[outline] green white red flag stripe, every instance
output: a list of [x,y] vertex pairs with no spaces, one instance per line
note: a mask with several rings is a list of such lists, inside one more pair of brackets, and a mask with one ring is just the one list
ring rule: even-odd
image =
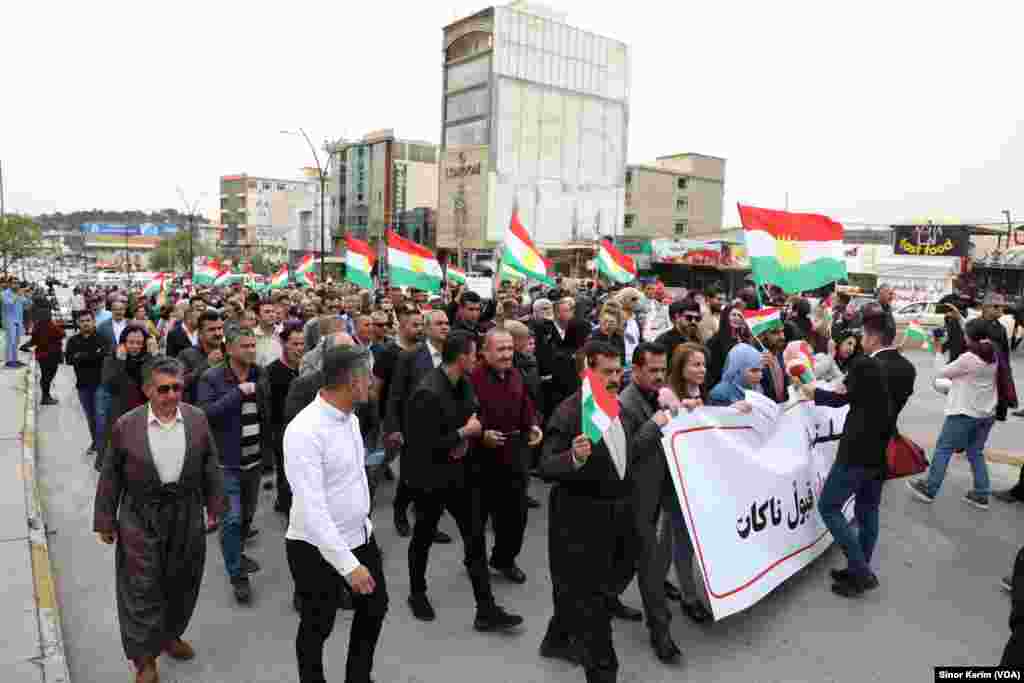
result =
[[591,369],[587,368],[584,372],[581,392],[582,404],[582,431],[592,443],[599,443],[614,421],[619,419],[619,404],[617,398],[609,393],[600,377],[596,376]]
[[307,253],[301,260],[296,269],[296,273],[305,273],[314,270],[316,266],[316,262],[313,254]]
[[779,308],[766,308],[754,310],[743,310],[744,318],[753,336],[756,337],[772,329],[782,327],[781,314]]
[[278,289],[287,287],[289,280],[289,273],[287,264],[285,264],[273,275],[270,281],[270,289]]
[[467,283],[465,271],[453,265],[448,265],[446,269],[446,277],[449,282],[454,282],[458,284],[463,284]]
[[934,351],[934,346],[931,335],[921,326],[919,322],[915,320],[909,324],[905,332],[905,339],[914,341],[920,343],[923,348],[930,352]]
[[758,285],[769,283],[778,285],[787,293],[796,293],[813,289],[848,277],[843,253],[843,225],[824,215],[793,213],[738,205],[741,221],[744,227],[745,242],[754,278]]
[[195,282],[192,284],[212,284],[220,273],[221,267],[217,260],[211,260],[206,263],[194,266],[194,274]]
[[520,222],[517,211],[513,211],[508,229],[505,234],[502,263],[531,279],[540,281],[554,286],[554,280],[550,277],[548,264],[534,245],[527,232]]
[[142,293],[144,297],[156,296],[161,293],[166,285],[166,277],[164,273],[161,273],[156,276],[147,284]]
[[233,272],[228,269],[223,269],[218,275],[213,284],[216,286],[229,286],[236,283],[244,282],[246,274]]
[[346,280],[366,289],[373,289],[372,270],[375,257],[373,251],[367,242],[348,236],[346,240]]
[[601,241],[597,257],[598,272],[613,282],[623,284],[631,282],[636,278],[637,271],[633,258],[617,250],[608,239]]
[[387,234],[389,281],[392,286],[406,286],[429,292],[440,292],[443,278],[440,264],[432,251],[389,230]]

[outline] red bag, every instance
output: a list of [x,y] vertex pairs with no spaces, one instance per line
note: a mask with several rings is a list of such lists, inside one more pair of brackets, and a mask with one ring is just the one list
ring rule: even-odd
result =
[[925,450],[908,438],[897,433],[891,438],[887,448],[887,479],[895,479],[919,474],[925,472],[929,466],[929,462],[925,455]]

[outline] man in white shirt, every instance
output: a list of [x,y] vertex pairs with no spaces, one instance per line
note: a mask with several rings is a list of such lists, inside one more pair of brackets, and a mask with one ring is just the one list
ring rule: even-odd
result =
[[354,404],[368,401],[371,378],[365,350],[332,345],[323,355],[324,384],[315,400],[296,416],[286,429],[283,443],[285,471],[294,493],[286,539],[286,552],[301,605],[296,647],[300,683],[324,682],[323,648],[334,627],[336,613],[345,592],[351,592],[355,613],[351,627],[345,679],[351,681],[370,682],[374,653],[389,602],[379,548],[371,531],[369,486],[364,467],[365,452]]
[[282,346],[276,332],[277,314],[276,306],[269,301],[264,301],[259,306],[259,324],[254,331],[257,343],[257,353],[256,364],[261,367],[266,367],[282,357]]

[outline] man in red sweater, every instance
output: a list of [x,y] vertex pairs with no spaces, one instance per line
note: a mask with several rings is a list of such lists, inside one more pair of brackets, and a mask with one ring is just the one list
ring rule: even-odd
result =
[[479,403],[478,416],[484,431],[475,453],[475,469],[481,491],[483,525],[491,517],[496,537],[489,565],[512,582],[520,584],[526,582],[526,576],[515,562],[522,548],[528,513],[527,490],[529,479],[527,470],[528,448],[538,445],[544,436],[537,422],[537,415],[519,370],[513,367],[514,344],[511,334],[503,329],[494,328],[485,335],[482,355],[485,362],[475,368],[470,378]]

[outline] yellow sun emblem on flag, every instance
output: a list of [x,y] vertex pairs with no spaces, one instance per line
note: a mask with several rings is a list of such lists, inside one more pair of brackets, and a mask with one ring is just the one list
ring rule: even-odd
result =
[[791,270],[798,269],[801,264],[801,252],[800,243],[788,237],[780,237],[776,239],[775,251],[776,249],[776,257],[781,267],[786,270]]
[[411,266],[413,271],[419,273],[424,272],[424,260],[422,256],[416,255],[411,255],[410,260]]

